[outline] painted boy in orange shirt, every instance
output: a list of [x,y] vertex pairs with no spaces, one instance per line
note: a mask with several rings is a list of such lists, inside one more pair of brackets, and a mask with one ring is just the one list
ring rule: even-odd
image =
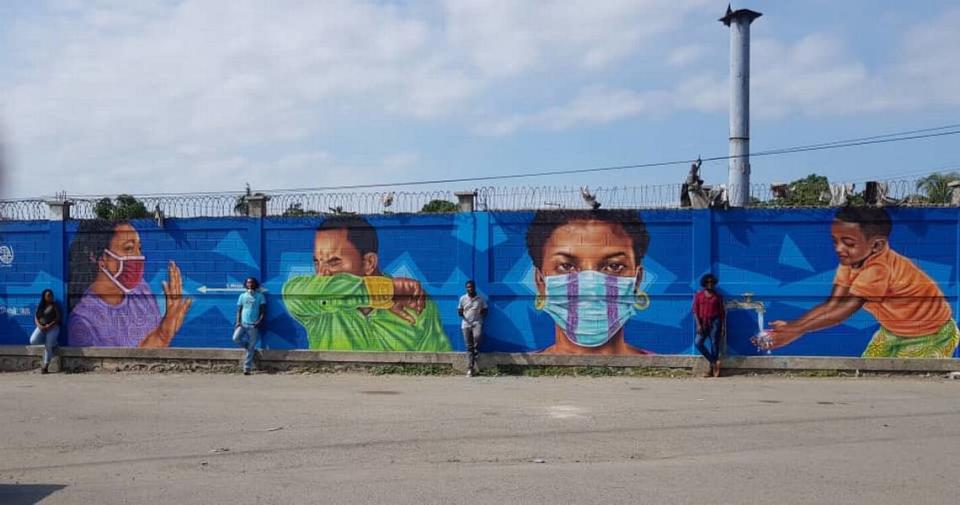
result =
[[892,227],[890,217],[884,209],[868,207],[844,207],[837,212],[831,227],[831,235],[839,263],[830,297],[794,321],[773,321],[767,339],[758,339],[756,343],[768,349],[785,346],[805,334],[840,324],[861,308],[872,314],[881,325],[864,351],[862,357],[951,358],[956,348],[960,335],[949,305],[937,284],[910,260],[891,249],[887,241]]

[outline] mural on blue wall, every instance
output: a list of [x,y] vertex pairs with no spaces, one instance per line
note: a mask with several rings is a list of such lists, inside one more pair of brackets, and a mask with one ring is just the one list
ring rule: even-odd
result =
[[167,279],[162,282],[165,310],[161,317],[157,299],[144,279],[145,258],[139,233],[130,223],[89,220],[81,223],[70,249],[68,300],[70,305],[68,332],[70,346],[149,347],[168,347],[181,328],[193,299],[183,296],[183,286],[180,269],[172,259],[167,265]]
[[[273,349],[412,351],[463,351],[456,308],[465,281],[473,278],[490,305],[481,351],[630,354],[694,354],[691,300],[701,274],[715,272],[728,305],[728,355],[759,355],[934,357],[956,357],[959,333],[953,318],[957,299],[958,221],[956,209],[879,208],[704,211],[558,211],[276,218],[167,219],[162,225],[151,220],[117,223],[72,221],[57,229],[46,222],[0,222],[0,341],[5,344],[25,344],[33,327],[33,309],[44,287],[67,293],[68,323],[60,342],[72,345],[228,347],[244,277],[262,277],[267,303],[263,343]],[[50,247],[65,243],[63,256]]]
[[771,323],[772,329],[763,333],[756,339],[761,348],[773,349],[785,346],[807,333],[835,326],[845,321],[862,308],[875,317],[880,326],[863,352],[863,357],[878,357],[941,358],[952,357],[960,340],[960,333],[954,320],[951,308],[937,283],[908,258],[896,252],[889,243],[893,220],[883,208],[849,207],[838,210],[831,224],[830,234],[839,264],[834,277],[832,290],[828,299],[791,321],[776,320]]
[[490,271],[479,282],[480,289],[487,289],[492,305],[486,332],[491,343],[483,349],[560,354],[612,354],[687,353],[692,345],[692,336],[687,339],[691,245],[689,213],[641,213],[636,211],[590,210],[544,210],[536,212],[489,214],[489,242],[486,250],[477,250],[490,256]]
[[649,307],[651,298],[641,288],[644,275],[643,262],[650,240],[646,227],[635,211],[595,211],[537,212],[526,233],[527,252],[535,269],[534,281],[536,290],[535,309],[549,315],[555,325],[555,342],[541,352],[553,354],[648,354],[644,349],[630,345],[625,341],[624,326],[634,314]]
[[0,345],[23,344],[27,342],[35,327],[34,317],[37,301],[42,291],[60,280],[51,276],[48,269],[49,255],[47,251],[49,240],[49,226],[47,222],[22,222],[0,221]]
[[328,218],[315,230],[313,240],[313,274],[295,276],[284,282],[282,294],[285,309],[305,329],[310,349],[327,350],[447,352],[452,348],[440,322],[437,305],[429,298],[418,280],[400,276],[389,277],[381,271],[379,240],[375,228],[364,217],[347,215]]

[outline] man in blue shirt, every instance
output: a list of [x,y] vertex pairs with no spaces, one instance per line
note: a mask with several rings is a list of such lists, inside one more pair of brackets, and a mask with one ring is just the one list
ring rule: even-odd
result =
[[259,290],[259,283],[256,278],[250,277],[245,280],[246,291],[239,296],[237,304],[238,308],[235,330],[233,336],[233,341],[245,349],[246,354],[243,366],[244,375],[251,375],[256,347],[259,336],[259,328],[264,317],[266,301],[264,296]]

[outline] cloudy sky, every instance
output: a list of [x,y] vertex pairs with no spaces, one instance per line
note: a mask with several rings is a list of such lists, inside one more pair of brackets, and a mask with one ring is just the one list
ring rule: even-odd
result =
[[[726,154],[729,32],[718,20],[727,3],[713,0],[461,0],[383,1],[297,0],[10,0],[0,2],[0,123],[6,169],[2,187],[6,197],[49,195],[64,190],[74,194],[100,194],[240,190],[247,181],[257,189],[299,188],[586,168]],[[960,123],[960,6],[954,1],[805,1],[752,0],[733,4],[764,12],[753,28],[752,143],[757,150]],[[960,167],[960,136],[753,160],[754,181],[787,180],[816,172],[847,181]],[[681,181],[686,167],[609,172],[585,178],[572,176],[522,179],[505,184],[638,185]],[[722,183],[727,169],[720,161],[705,167],[706,179]]]

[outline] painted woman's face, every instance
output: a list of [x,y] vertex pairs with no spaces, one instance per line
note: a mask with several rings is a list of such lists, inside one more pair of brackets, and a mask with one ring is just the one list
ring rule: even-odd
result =
[[47,302],[52,302],[54,301],[54,297],[52,292],[48,291],[44,293],[44,300]]
[[535,278],[538,292],[537,308],[548,313],[558,328],[574,344],[583,347],[598,347],[604,345],[621,332],[622,328],[636,312],[637,291],[644,272],[633,249],[633,240],[619,223],[593,220],[573,220],[555,229],[550,235],[543,246],[542,268],[536,272]]
[[642,272],[642,265],[638,264],[633,248],[633,240],[619,224],[602,221],[588,221],[581,220],[569,222],[555,229],[543,246],[544,251],[542,269],[542,276],[558,275],[590,270],[610,275],[624,277],[635,277]]
[[[118,257],[142,256],[141,241],[138,233],[135,228],[129,224],[120,224],[114,228],[114,234],[107,248]],[[101,260],[108,271],[115,274],[120,270],[120,261],[107,254],[102,254]]]

